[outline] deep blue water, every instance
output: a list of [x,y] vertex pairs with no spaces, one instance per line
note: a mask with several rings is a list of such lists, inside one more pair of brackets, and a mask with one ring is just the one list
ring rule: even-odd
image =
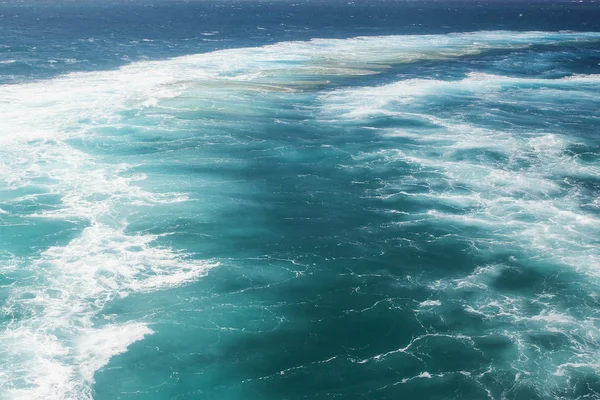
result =
[[0,2],[0,399],[18,399],[600,399],[600,3],[591,2],[220,1],[59,2],[29,0]]

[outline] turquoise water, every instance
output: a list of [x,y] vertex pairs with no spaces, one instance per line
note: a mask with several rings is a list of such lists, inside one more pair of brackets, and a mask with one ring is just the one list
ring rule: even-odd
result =
[[[8,75],[0,87],[0,289],[0,398],[13,399],[429,399],[551,399],[600,398],[599,292],[600,250],[600,32],[491,30],[470,32],[397,34],[391,24],[371,34],[332,38],[277,40],[276,44],[238,42],[239,46],[180,55],[159,53],[154,59],[129,61],[116,57],[87,70],[70,70],[75,61],[53,71],[39,60]],[[202,38],[219,37],[217,31],[206,31]]]

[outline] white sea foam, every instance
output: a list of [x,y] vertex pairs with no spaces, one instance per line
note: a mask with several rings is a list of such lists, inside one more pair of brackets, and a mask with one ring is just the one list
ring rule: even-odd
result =
[[[49,218],[76,221],[86,225],[80,235],[65,245],[53,246],[34,256],[14,259],[1,267],[3,271],[19,269],[36,276],[35,282],[13,285],[2,312],[16,317],[4,327],[0,336],[0,356],[3,360],[0,393],[13,399],[91,399],[94,372],[106,364],[112,356],[124,352],[130,344],[152,333],[145,320],[100,326],[93,319],[100,314],[106,303],[133,293],[173,287],[195,280],[206,273],[215,263],[196,260],[191,256],[155,244],[157,235],[127,233],[127,208],[148,208],[158,204],[186,201],[185,193],[149,193],[136,185],[143,175],[125,175],[131,166],[124,164],[109,164],[73,147],[68,139],[89,134],[91,126],[119,120],[117,112],[131,107],[127,89],[111,85],[108,72],[103,79],[97,79],[99,74],[86,81],[85,75],[65,77],[46,82],[1,87],[4,114],[0,126],[0,182],[7,193],[34,192],[6,200],[13,205],[22,202],[38,202],[40,196],[60,196],[61,204],[20,216],[32,221]],[[167,99],[172,93],[158,88],[157,95]]]
[[[560,94],[553,97],[557,111],[564,105],[559,99],[578,98],[579,88],[592,94],[600,85],[600,75],[578,76],[560,79],[536,79],[503,77],[477,73],[457,81],[447,81],[414,79],[374,88],[339,90],[323,97],[324,107],[323,118],[344,123],[351,121],[368,126],[369,120],[382,115],[393,116],[402,119],[426,121],[429,125],[424,128],[379,129],[382,135],[410,138],[413,142],[400,148],[354,155],[355,160],[373,166],[395,162],[403,162],[441,174],[440,178],[425,177],[421,182],[410,176],[404,180],[384,183],[383,199],[395,195],[417,197],[469,211],[457,213],[432,209],[425,216],[425,220],[438,219],[493,229],[500,241],[517,240],[522,247],[595,276],[600,275],[600,253],[592,238],[600,237],[600,219],[595,215],[580,208],[581,197],[576,189],[565,187],[563,180],[556,177],[594,178],[600,175],[600,164],[584,162],[567,150],[577,142],[560,132],[529,132],[521,130],[496,130],[463,122],[460,117],[451,118],[428,114],[426,108],[418,115],[414,105],[427,96],[435,99],[448,94],[459,97],[464,95],[488,101],[498,87],[510,88],[513,98],[526,92],[528,107],[536,107],[536,101],[547,107],[546,88],[561,87]],[[500,156],[496,159],[479,159],[480,151],[495,152]],[[404,187],[423,186],[426,190],[408,193]],[[474,156],[455,158],[462,151],[474,152]],[[461,192],[455,192],[454,187],[462,188]]]
[[154,333],[146,325],[139,323],[133,323],[119,326],[110,325],[104,328],[86,332],[85,336],[81,338],[77,344],[78,353],[76,357],[80,372],[83,377],[86,381],[93,381],[93,377],[95,372],[108,363],[110,357],[125,352],[130,344],[145,338],[143,336]]
[[[9,314],[29,314],[26,320],[15,320],[3,333],[0,343],[2,357],[15,369],[4,390],[15,398],[53,399],[68,398],[91,398],[90,389],[94,372],[107,363],[111,357],[124,351],[132,343],[153,332],[142,322],[96,327],[93,319],[111,300],[125,297],[134,292],[151,291],[183,284],[201,277],[214,264],[190,259],[169,249],[153,246],[156,236],[124,234],[123,228],[118,229],[99,223],[94,223],[66,246],[51,247],[27,267],[36,273],[41,281],[33,285],[14,288],[3,310]],[[22,380],[28,383],[25,389],[18,383]]]
[[[596,375],[600,373],[600,360],[597,353],[598,341],[600,337],[595,318],[567,314],[560,310],[560,301],[554,301],[557,296],[547,293],[541,293],[533,297],[515,292],[510,295],[497,294],[487,285],[494,281],[496,277],[509,267],[501,265],[489,265],[475,269],[473,273],[461,279],[439,281],[429,287],[447,298],[446,302],[458,305],[475,318],[485,320],[487,326],[503,328],[479,332],[480,337],[503,337],[513,343],[518,355],[510,358],[510,368],[516,372],[515,382],[534,374],[542,385],[535,384],[538,391],[549,397],[569,383],[577,369],[584,369]],[[542,310],[532,316],[534,309]],[[464,293],[469,293],[465,298]]]
[[[157,235],[126,233],[127,224],[126,217],[118,218],[120,206],[150,207],[159,203],[185,201],[185,196],[178,193],[149,193],[134,184],[143,176],[122,177],[128,165],[102,163],[61,140],[6,141],[1,161],[3,186],[15,190],[36,185],[51,193],[61,196],[62,206],[28,215],[29,220],[50,218],[87,221],[88,227],[66,245],[50,247],[37,256],[20,260],[20,269],[30,271],[38,278],[29,285],[15,285],[3,309],[4,313],[18,316],[0,335],[0,354],[8,367],[6,380],[2,382],[2,391],[14,398],[49,399],[78,399],[91,398],[90,388],[94,371],[106,364],[111,357],[124,351],[131,344],[152,331],[143,321],[99,327],[92,321],[106,303],[134,292],[155,290],[179,285],[197,279],[215,264],[193,259],[172,249],[155,246]],[[14,198],[15,204],[25,199]],[[35,200],[36,194],[25,197]]]
[[[600,81],[600,74],[584,75],[576,75],[555,79],[521,78],[502,76],[476,72],[470,72],[465,78],[458,80],[410,79],[382,86],[345,90],[334,92],[326,97],[329,112],[334,112],[340,117],[354,119],[368,118],[379,115],[400,116],[410,116],[410,109],[404,110],[393,105],[409,104],[418,98],[429,96],[438,96],[444,93],[450,95],[458,95],[476,92],[479,97],[488,98],[495,96],[505,102],[505,94],[500,90],[508,88],[513,90],[522,88],[524,92],[528,89],[534,88],[538,90],[537,98],[542,98],[549,95],[566,99],[571,98],[578,85],[591,85],[592,90]],[[432,115],[422,114],[413,116],[436,123],[442,121]],[[562,89],[553,91],[554,87]],[[585,96],[585,92],[578,95]],[[327,112],[326,116],[332,115]]]
[[441,304],[442,303],[438,300],[428,300],[421,302],[419,305],[419,307],[431,307],[440,306]]
[[[80,338],[72,347],[67,346],[54,335],[31,331],[24,328],[9,331],[7,341],[15,347],[2,354],[13,365],[18,365],[18,369],[13,370],[10,377],[18,380],[20,384],[6,388],[4,394],[16,399],[92,399],[92,394],[90,384],[96,371],[108,363],[111,357],[126,351],[128,346],[153,332],[145,325],[138,323],[130,323],[117,326],[108,326],[101,329],[79,330]],[[20,361],[23,357],[27,357],[27,362]]]
[[[515,124],[508,128],[501,128],[508,118],[487,104],[526,104],[529,109],[561,113],[566,108],[578,110],[583,106],[569,102],[587,101],[591,114],[594,104],[600,104],[600,75],[579,75],[558,79],[519,78],[472,73],[459,80],[411,79],[377,87],[338,90],[321,97],[323,108],[321,116],[325,122],[370,129],[372,133],[400,139],[397,147],[368,152],[355,152],[352,163],[342,168],[368,168],[376,171],[383,166],[410,166],[410,173],[381,181],[382,189],[369,190],[369,195],[383,200],[407,198],[421,201],[428,209],[400,219],[392,228],[424,224],[464,229],[474,232],[461,239],[469,243],[469,250],[486,258],[512,252],[510,263],[517,263],[516,254],[526,262],[547,264],[580,274],[580,279],[591,282],[581,291],[594,293],[597,289],[596,278],[600,277],[600,218],[590,209],[596,202],[589,197],[598,193],[577,184],[577,180],[596,179],[600,174],[599,159],[584,160],[569,149],[579,146],[591,148],[589,155],[597,153],[597,141],[568,134],[569,130],[557,125],[542,129],[533,129]],[[551,390],[569,385],[577,369],[586,369],[597,376],[600,372],[600,363],[597,350],[600,337],[594,310],[583,304],[575,313],[552,294],[540,293],[533,298],[516,290],[507,294],[496,287],[501,277],[513,267],[502,264],[490,264],[479,267],[465,277],[429,282],[429,289],[438,293],[444,305],[457,305],[474,318],[479,318],[491,326],[503,328],[483,335],[503,335],[514,344],[519,354],[511,363],[520,385],[532,373],[545,383],[538,390],[551,398],[556,393]],[[467,113],[470,118],[479,112],[501,122],[497,129],[482,119],[466,118],[458,106],[454,114],[433,113],[431,104],[443,104],[449,100],[468,99],[473,108]],[[419,122],[417,127],[377,128],[370,124],[383,117],[401,121]],[[576,116],[569,115],[571,124]]]

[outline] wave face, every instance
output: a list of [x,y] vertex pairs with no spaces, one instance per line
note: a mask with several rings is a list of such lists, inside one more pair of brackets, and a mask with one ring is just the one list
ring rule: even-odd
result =
[[114,70],[71,73],[47,80],[0,86],[0,295],[2,299],[0,393],[8,399],[210,398],[408,398],[515,399],[600,397],[600,332],[598,324],[600,261],[600,139],[598,135],[600,100],[599,33],[484,31],[458,34],[382,36],[283,42],[268,46],[224,50],[157,61],[136,62]]

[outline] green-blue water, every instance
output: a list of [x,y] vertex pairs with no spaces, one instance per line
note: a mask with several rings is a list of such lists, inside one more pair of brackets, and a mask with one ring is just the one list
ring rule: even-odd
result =
[[596,3],[378,3],[313,2],[131,3],[30,2],[0,4],[0,399],[6,399],[600,399],[600,25],[600,10]]

